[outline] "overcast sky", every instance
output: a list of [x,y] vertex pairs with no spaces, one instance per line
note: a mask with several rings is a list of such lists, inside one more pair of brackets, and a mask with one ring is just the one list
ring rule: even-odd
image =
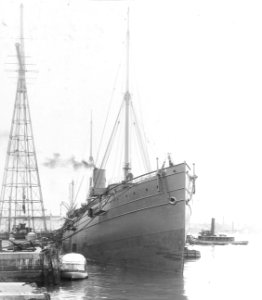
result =
[[[208,221],[212,217],[230,222],[259,224],[261,204],[261,183],[262,151],[261,136],[262,120],[261,116],[262,48],[262,5],[260,1],[238,1],[234,0],[220,1],[197,0],[181,1],[98,1],[76,0],[72,1],[52,0],[24,0],[25,49],[29,68],[36,72],[28,73],[28,93],[44,199],[47,209],[57,212],[61,201],[68,199],[68,184],[74,178],[79,186],[86,169],[76,173],[72,168],[59,167],[53,170],[46,167],[42,164],[56,152],[66,159],[73,156],[80,161],[89,157],[89,127],[91,109],[93,113],[94,129],[94,157],[97,151],[107,110],[117,78],[120,83],[119,98],[115,92],[114,103],[118,108],[122,100],[124,81],[126,14],[130,6],[131,54],[131,69],[130,73],[131,91],[134,104],[142,115],[151,164],[155,169],[157,156],[163,163],[169,151],[175,163],[186,161],[190,165],[195,162],[198,177],[193,207],[193,215],[196,220]],[[5,157],[16,90],[16,74],[8,71],[15,69],[15,43],[19,33],[19,11],[20,1],[0,0],[0,173],[2,178]]]

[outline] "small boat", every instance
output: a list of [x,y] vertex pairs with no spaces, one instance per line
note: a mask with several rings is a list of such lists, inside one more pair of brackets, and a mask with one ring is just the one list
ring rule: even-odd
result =
[[197,259],[201,258],[201,254],[200,251],[194,249],[190,249],[187,247],[185,247],[184,250],[184,259],[188,260]]
[[224,245],[231,244],[234,242],[234,238],[223,235],[206,235],[201,232],[199,236],[197,237],[190,235],[187,236],[187,242],[192,245],[192,244],[199,245]]
[[235,245],[247,245],[249,241],[236,241],[234,236],[228,236],[224,234],[218,234],[220,235],[215,234],[215,220],[216,219],[212,218],[211,225],[211,229],[209,230],[202,230],[198,236],[199,237],[195,237],[191,235],[187,235],[187,239],[186,240],[188,244],[195,245],[230,245],[228,244]]
[[61,267],[60,265],[61,278],[68,279],[83,279],[88,277],[87,266],[86,258],[81,254],[77,253],[70,253],[63,255],[61,258]]

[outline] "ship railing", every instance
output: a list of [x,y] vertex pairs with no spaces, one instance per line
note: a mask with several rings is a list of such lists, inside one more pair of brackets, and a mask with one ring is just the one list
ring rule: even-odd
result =
[[97,204],[98,205],[103,206],[108,202],[110,195],[114,194],[117,190],[122,189],[124,188],[122,187],[128,187],[133,186],[142,181],[150,180],[153,177],[158,173],[158,170],[156,170],[141,175],[136,177],[129,180],[122,181],[121,183],[113,184],[109,185],[104,194],[105,195],[109,196],[109,197],[103,198],[101,194],[100,197],[97,197],[97,195],[95,195],[89,199],[89,204],[88,202],[87,208],[92,207]]
[[[116,190],[124,185],[127,186],[131,186],[141,182],[142,181],[146,181],[150,180],[158,174],[164,174],[166,170],[170,168],[171,167],[167,167],[165,168],[160,168],[160,169],[149,172],[136,177],[132,178],[129,180],[122,181],[121,183],[113,184],[112,185],[108,187],[107,192],[109,192],[109,193],[114,190]],[[176,167],[183,164],[186,164],[189,169],[191,169],[190,168],[185,161],[184,163],[174,165],[173,167]]]
[[[165,174],[165,172],[169,167],[165,167],[167,168],[163,168],[146,173],[128,180],[125,180],[119,183],[109,185],[104,194],[106,198],[101,197],[104,195],[100,195],[100,197],[95,197],[98,195],[94,195],[94,196],[90,198],[90,201],[87,206],[91,207],[96,203],[103,207],[109,200],[110,196],[120,189],[131,187],[139,183],[149,181],[158,174]],[[176,164],[178,165],[174,165],[174,167],[181,165],[181,164]],[[182,163],[182,164],[186,164],[184,163],[186,162]]]
[[154,171],[152,171],[141,175],[134,178],[130,180],[126,181],[126,183],[131,183],[135,184],[142,181],[148,180],[155,176],[157,176],[155,175],[159,172],[156,170]]
[[152,177],[157,176],[155,175],[159,172],[156,170],[141,175],[128,180],[125,180],[120,183],[114,184],[112,184],[108,187],[107,192],[109,193],[113,191],[118,189],[120,187],[122,188],[123,186],[128,187],[128,186],[132,186],[142,181],[150,180]]
[[107,191],[103,194],[107,197],[96,197],[96,196],[90,199],[90,201],[87,206],[89,208],[94,208],[95,205],[97,209],[101,209],[107,204],[110,199],[111,195],[115,193],[116,191],[121,189],[130,187],[135,185],[142,181],[147,181],[154,177],[155,177],[159,170],[155,170],[141,175],[132,179],[123,181],[120,183],[115,184],[111,184],[106,190]]

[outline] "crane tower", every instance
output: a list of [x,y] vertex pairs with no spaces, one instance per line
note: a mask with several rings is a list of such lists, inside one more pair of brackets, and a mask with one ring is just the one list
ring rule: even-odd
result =
[[21,15],[20,42],[15,44],[16,48],[18,63],[18,74],[17,87],[11,127],[8,144],[0,201],[0,231],[11,232],[14,227],[20,224],[26,224],[27,227],[35,231],[46,231],[46,224],[45,213],[41,188],[36,154],[33,135],[26,83],[26,67],[24,51],[23,24],[23,5],[21,5],[20,10]]

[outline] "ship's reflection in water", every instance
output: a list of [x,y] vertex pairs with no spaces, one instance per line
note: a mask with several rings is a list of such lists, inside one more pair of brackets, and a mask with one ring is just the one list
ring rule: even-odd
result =
[[104,267],[93,265],[89,265],[88,269],[89,273],[89,278],[81,281],[70,281],[62,282],[62,285],[51,290],[51,299],[98,299],[131,300],[135,299],[144,300],[205,300],[260,299],[261,294],[260,287],[262,263],[260,250],[262,249],[262,236],[257,236],[255,240],[248,238],[250,242],[248,246],[195,246],[196,249],[201,251],[201,259],[186,262],[183,276],[171,274],[125,270],[113,267]]
[[54,289],[51,293],[51,299],[124,299],[139,299],[143,300],[148,299],[158,300],[163,299],[168,299],[185,300],[188,298],[184,294],[183,276],[167,274],[159,274],[151,272],[132,270],[125,270],[113,267],[112,266],[104,267],[93,265],[89,265],[89,279],[78,281],[64,281],[60,287]]

